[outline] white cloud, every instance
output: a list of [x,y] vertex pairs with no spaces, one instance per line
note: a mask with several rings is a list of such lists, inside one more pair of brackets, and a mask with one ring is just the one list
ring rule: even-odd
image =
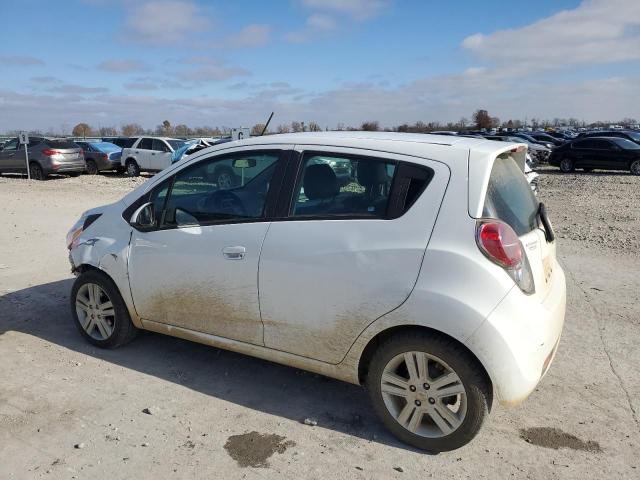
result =
[[125,27],[122,33],[123,40],[127,42],[154,45],[165,45],[182,43],[191,35],[206,29],[210,26],[210,21],[202,10],[194,2],[187,0],[150,0],[143,3],[133,3],[128,9]]
[[140,71],[144,70],[147,68],[144,63],[137,60],[115,59],[107,60],[100,63],[98,66],[99,69],[105,71],[122,73]]
[[357,20],[366,20],[377,16],[390,4],[390,0],[301,0],[306,7],[317,10],[326,11],[347,15]]
[[310,41],[320,36],[328,34],[337,28],[337,24],[334,18],[328,15],[316,13],[309,16],[306,21],[306,28],[302,30],[290,32],[284,36],[286,40],[291,43],[302,43]]
[[199,56],[185,59],[180,62],[186,65],[195,65],[198,67],[194,69],[187,68],[174,75],[181,80],[185,81],[198,83],[223,81],[238,76],[246,76],[251,75],[249,71],[241,67],[232,66],[228,66],[221,60],[214,58]]
[[40,59],[30,56],[0,56],[0,64],[15,66],[29,66],[44,65],[44,62]]
[[572,10],[565,10],[521,28],[502,30],[487,34],[478,33],[467,37],[462,43],[463,48],[480,58],[484,59],[516,75],[523,75],[533,71],[564,68],[572,66],[600,64],[640,59],[640,0],[587,0]]
[[223,42],[224,46],[232,48],[243,48],[263,46],[268,43],[271,31],[271,26],[260,24],[252,24],[245,27],[238,32],[227,37]]

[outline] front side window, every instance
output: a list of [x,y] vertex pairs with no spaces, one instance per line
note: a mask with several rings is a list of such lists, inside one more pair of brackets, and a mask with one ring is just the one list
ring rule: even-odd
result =
[[5,145],[3,149],[5,151],[16,151],[18,148],[18,139],[13,139],[8,142]]
[[152,144],[152,150],[157,151],[165,152],[169,152],[170,150],[166,143],[162,140],[158,139],[153,139]]
[[[237,154],[205,160],[184,169],[176,174],[171,185],[166,202],[162,202],[162,196],[167,194],[160,189],[156,198],[152,200],[158,207],[163,203],[165,207],[155,211],[162,227],[199,225],[224,221],[257,219],[263,216],[270,183],[274,173],[279,156],[278,152],[259,153],[251,152],[246,154]],[[242,178],[229,184],[219,182],[221,169],[228,172],[229,167],[232,174],[239,171]]]
[[303,157],[303,169],[294,196],[293,216],[315,216],[319,217],[338,216],[374,217],[382,218],[386,215],[390,192],[396,168],[396,162],[370,158],[346,156],[337,154],[309,153]]

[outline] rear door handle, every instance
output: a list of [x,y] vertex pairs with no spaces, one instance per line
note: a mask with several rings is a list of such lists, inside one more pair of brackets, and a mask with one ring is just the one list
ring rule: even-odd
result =
[[243,259],[246,253],[246,248],[242,246],[230,246],[228,247],[224,247],[222,251],[223,255],[226,259],[235,260],[239,260]]

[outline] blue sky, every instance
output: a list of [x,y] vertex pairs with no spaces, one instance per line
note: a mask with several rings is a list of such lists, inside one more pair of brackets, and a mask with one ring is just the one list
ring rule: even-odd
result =
[[0,8],[4,26],[0,31],[0,131],[19,129],[62,129],[84,120],[94,126],[116,126],[133,121],[152,128],[166,118],[175,124],[222,126],[253,125],[275,110],[274,124],[313,120],[330,127],[376,119],[386,126],[415,121],[456,121],[480,107],[503,119],[574,117],[587,120],[640,117],[640,102],[636,93],[640,77],[640,3],[636,0],[549,0],[504,2],[499,0],[446,2],[386,0],[285,0],[269,2],[241,2],[181,0],[86,0],[66,1],[8,0]]

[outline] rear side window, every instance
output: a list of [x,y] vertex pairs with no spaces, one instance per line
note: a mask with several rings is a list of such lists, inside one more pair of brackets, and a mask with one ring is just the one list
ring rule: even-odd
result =
[[56,149],[75,149],[80,148],[75,142],[63,139],[54,139],[52,140],[46,140],[45,143],[48,147]]
[[159,139],[153,139],[152,144],[152,150],[156,151],[169,152],[169,148],[165,142]]
[[138,148],[140,149],[151,150],[152,148],[152,139],[150,138],[143,138],[138,145],[137,149]]
[[391,188],[396,168],[396,162],[379,159],[345,156],[327,153],[307,153],[303,159],[303,169],[294,196],[293,217],[310,217],[352,216],[359,217],[385,217],[387,210]]
[[538,203],[522,171],[511,156],[500,156],[494,161],[488,185],[482,217],[499,219],[511,226],[519,237],[537,228]]

